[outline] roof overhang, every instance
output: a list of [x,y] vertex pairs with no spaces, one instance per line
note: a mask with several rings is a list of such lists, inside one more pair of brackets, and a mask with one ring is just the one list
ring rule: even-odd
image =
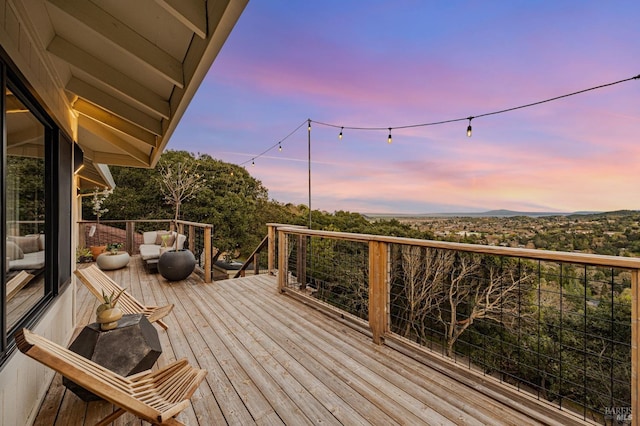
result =
[[91,185],[112,186],[113,180],[104,165],[154,167],[192,99],[249,0],[111,0],[107,1],[33,0],[24,4],[36,32],[68,97],[73,113],[77,118],[77,141],[84,153],[84,167],[78,174]]

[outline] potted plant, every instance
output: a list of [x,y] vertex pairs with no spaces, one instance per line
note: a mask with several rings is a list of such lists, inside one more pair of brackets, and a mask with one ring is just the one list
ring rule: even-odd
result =
[[106,245],[106,251],[97,257],[96,262],[101,269],[106,270],[111,270],[118,269],[122,268],[128,264],[130,258],[129,254],[125,251],[118,251],[122,247],[122,243],[110,243]]
[[88,248],[84,247],[78,247],[76,251],[76,259],[77,263],[88,263],[93,261],[93,257],[91,252]]
[[[206,181],[197,171],[197,164],[193,159],[179,161],[174,163],[162,162],[159,165],[160,174],[159,178],[160,188],[166,202],[174,207],[174,224],[176,231],[181,206],[184,201],[194,197]],[[177,248],[178,239],[176,234],[174,248],[161,254],[158,260],[158,270],[162,276],[170,281],[179,281],[184,279],[192,273],[196,263],[195,256],[189,250]]]
[[113,191],[105,189],[101,192],[97,186],[94,190],[92,200],[91,198],[92,210],[96,218],[96,225],[94,225],[90,231],[89,236],[92,237],[97,232],[96,240],[97,244],[90,246],[90,249],[94,259],[97,260],[98,256],[106,250],[106,245],[102,245],[100,241],[100,234],[99,225],[100,217],[105,213],[109,211],[108,209],[103,207],[104,202]]
[[96,310],[96,320],[100,325],[101,330],[105,331],[115,329],[118,324],[118,320],[122,318],[123,314],[121,310],[116,307],[117,300],[126,289],[122,289],[114,298],[114,291],[108,296],[102,291],[103,302]]
[[108,254],[112,255],[116,255],[119,253],[119,249],[121,248],[123,244],[121,243],[110,243],[106,245],[106,250]]

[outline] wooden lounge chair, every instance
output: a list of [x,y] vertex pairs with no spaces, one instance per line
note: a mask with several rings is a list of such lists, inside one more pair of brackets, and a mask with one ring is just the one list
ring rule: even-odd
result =
[[35,277],[33,275],[23,270],[20,272],[7,282],[6,293],[6,300],[8,301],[12,298]]
[[191,397],[206,375],[207,371],[190,366],[186,359],[182,359],[154,372],[150,370],[126,377],[117,374],[94,362],[26,329],[21,329],[15,335],[17,345],[21,352],[56,371],[86,389],[118,407],[118,409],[99,422],[98,425],[107,425],[126,412],[130,412],[140,418],[153,424],[168,425],[182,425],[175,417],[189,405]]
[[[94,264],[88,267],[75,270],[75,274],[81,281],[99,300],[103,301],[103,292],[109,296],[112,292],[117,295],[123,288],[120,286]],[[118,305],[124,314],[136,314],[141,313],[146,316],[151,323],[156,322],[165,330],[169,327],[161,319],[170,313],[174,306],[173,304],[160,307],[156,306],[146,306],[142,304],[126,291],[124,291],[118,300]]]

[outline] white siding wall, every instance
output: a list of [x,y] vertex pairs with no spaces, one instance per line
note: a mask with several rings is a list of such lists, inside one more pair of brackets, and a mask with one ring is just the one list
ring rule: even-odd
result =
[[[76,120],[72,113],[61,83],[51,76],[47,55],[41,43],[30,35],[29,29],[30,21],[22,16],[26,12],[20,0],[0,0],[0,44],[20,70],[62,127],[72,136],[76,136]],[[16,351],[0,371],[0,425],[8,426],[17,425],[27,425],[32,423],[42,400],[53,377],[54,372]],[[66,346],[70,340],[75,324],[75,280],[47,311],[34,329],[35,332]],[[77,208],[74,208],[72,222],[76,222]],[[75,259],[73,252],[70,259]]]
[[[54,375],[53,371],[16,350],[9,361],[0,372],[0,425],[9,426],[31,425]],[[73,316],[75,301],[75,284],[67,287],[63,294],[59,296],[55,304],[49,308],[42,319],[33,331],[53,341],[66,346],[70,340],[74,329]]]

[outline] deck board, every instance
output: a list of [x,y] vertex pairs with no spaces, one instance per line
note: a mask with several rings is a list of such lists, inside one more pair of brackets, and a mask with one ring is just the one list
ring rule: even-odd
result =
[[[139,257],[133,256],[128,267],[108,273],[144,304],[176,304],[173,312],[165,318],[169,330],[157,328],[163,350],[156,366],[162,366],[184,356],[193,364],[208,370],[209,374],[192,398],[192,405],[177,417],[188,425],[263,425],[346,424],[350,425],[397,424],[533,425],[538,423],[526,415],[475,391],[467,385],[458,382],[386,346],[375,345],[369,337],[292,298],[277,292],[275,277],[262,275],[205,284],[195,274],[183,282],[169,283],[158,274],[149,274]],[[113,410],[113,406],[105,402],[84,403],[61,384],[57,375],[34,423],[39,426],[78,424],[92,424]],[[77,333],[87,323],[92,322],[97,301],[80,283],[77,292]],[[114,425],[148,425],[126,413]]]

